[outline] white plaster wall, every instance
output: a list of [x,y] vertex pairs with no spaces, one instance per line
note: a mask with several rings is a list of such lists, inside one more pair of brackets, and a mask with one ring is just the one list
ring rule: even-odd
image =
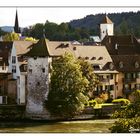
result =
[[[43,58],[39,58],[37,57],[36,59],[32,58],[28,58],[28,66],[27,83],[27,89],[28,91],[27,98],[26,113],[35,114],[41,114],[46,113],[46,109],[44,107],[44,102],[46,97],[47,97],[49,89],[49,82],[48,65],[51,60],[47,57]],[[42,71],[42,68],[45,68],[45,72]],[[32,73],[31,71],[32,69]]]
[[[16,73],[13,73],[13,78],[16,79],[17,79],[17,98],[16,101],[17,99],[17,104],[24,104],[25,102],[25,77],[21,75],[20,68],[19,69],[19,64],[16,52],[16,49],[13,42],[12,50],[11,51],[11,55],[9,57],[9,65],[8,72],[12,72],[12,66],[16,66]],[[16,58],[16,63],[12,63],[12,56],[15,56]]]
[[[20,76],[20,71],[18,61],[16,51],[16,47],[15,49],[14,43],[11,51],[11,55],[9,57],[9,65],[8,72],[12,72],[12,66],[16,66],[16,73],[13,73],[13,78],[16,79],[17,79],[17,76]],[[16,58],[16,63],[14,64],[12,64],[12,56],[15,56]]]
[[[114,35],[114,24],[100,24],[100,36],[102,41],[106,35],[106,33],[108,33],[108,35]],[[106,32],[106,31],[107,31],[107,32]]]

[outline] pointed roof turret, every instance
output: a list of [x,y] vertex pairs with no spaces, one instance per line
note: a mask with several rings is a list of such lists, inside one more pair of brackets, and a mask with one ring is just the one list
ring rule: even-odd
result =
[[101,23],[102,24],[113,24],[113,23],[106,14]]
[[15,24],[14,28],[14,32],[17,33],[21,33],[18,21],[18,14],[16,9],[16,11]]

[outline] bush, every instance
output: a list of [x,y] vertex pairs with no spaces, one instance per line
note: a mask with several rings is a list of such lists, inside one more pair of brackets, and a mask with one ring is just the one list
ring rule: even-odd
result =
[[114,118],[132,118],[138,116],[140,116],[140,103],[134,103],[136,104],[131,104],[127,106],[124,110],[115,111],[114,114],[113,113],[111,117]]
[[136,118],[126,119],[120,119],[114,123],[112,127],[110,128],[108,129],[110,129],[112,133],[126,133],[135,132],[137,130],[139,133],[140,131],[140,117],[134,117]]

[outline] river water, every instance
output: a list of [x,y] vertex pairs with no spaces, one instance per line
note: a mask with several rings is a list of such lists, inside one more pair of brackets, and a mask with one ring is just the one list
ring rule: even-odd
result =
[[85,120],[75,121],[71,121],[53,122],[21,122],[0,122],[0,133],[110,133],[110,131],[108,128],[113,124],[115,120],[111,119],[105,119],[100,120]]

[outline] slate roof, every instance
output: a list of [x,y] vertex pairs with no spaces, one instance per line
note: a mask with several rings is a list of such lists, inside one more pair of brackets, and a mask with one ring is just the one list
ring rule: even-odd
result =
[[46,40],[44,39],[40,39],[37,43],[33,44],[27,48],[30,50],[24,55],[34,57],[35,56],[42,57],[49,56],[49,53],[47,47]]
[[103,39],[102,44],[103,45],[105,45],[110,55],[131,55],[140,54],[140,44],[135,37],[131,35],[126,35],[128,36],[107,36]]
[[[111,55],[113,62],[115,66],[115,69],[120,72],[140,72],[140,55]],[[120,67],[120,61],[123,65],[123,67]],[[136,68],[136,64],[137,62],[139,66],[137,67]]]
[[3,65],[7,66],[10,64],[8,62],[10,53],[11,53],[13,42],[0,42],[0,66],[4,66]]

